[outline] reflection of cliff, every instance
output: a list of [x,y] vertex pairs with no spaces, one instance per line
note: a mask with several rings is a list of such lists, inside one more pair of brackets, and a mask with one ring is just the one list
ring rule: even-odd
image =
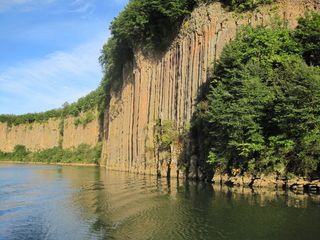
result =
[[320,196],[296,195],[284,192],[264,191],[258,194],[247,189],[222,187],[209,184],[192,182],[184,182],[177,179],[168,179],[113,171],[108,172],[101,168],[94,167],[5,165],[0,169],[1,203],[1,210],[0,239],[144,239],[174,240],[197,239],[313,239],[319,235],[319,206]]
[[[313,207],[318,205],[320,201],[319,196],[296,195],[289,192],[261,190],[261,192],[255,192],[247,188],[231,188],[203,183],[185,182],[174,179],[169,180],[150,176],[135,175],[121,172],[106,172],[98,169],[87,171],[85,179],[73,169],[63,168],[62,175],[68,179],[73,189],[81,189],[81,191],[75,191],[71,199],[81,211],[81,218],[92,219],[90,230],[92,233],[100,235],[104,238],[119,239],[228,239],[288,239],[293,236],[293,239],[308,239],[309,234],[302,231],[306,226],[312,234],[318,232],[317,224],[312,226],[297,217],[297,213],[304,221],[306,217],[317,217],[318,211]],[[79,172],[85,169],[78,169]]]
[[93,120],[85,124],[77,124],[78,120],[86,116],[81,116],[79,117],[68,117],[63,120],[59,119],[50,119],[46,122],[40,123],[36,122],[28,124],[22,124],[15,126],[9,126],[5,123],[0,123],[0,134],[1,138],[0,145],[0,151],[7,152],[11,152],[16,145],[24,145],[29,151],[37,151],[55,147],[61,145],[65,149],[79,146],[81,144],[87,144],[94,147],[98,142],[99,138],[99,123],[97,115]]
[[[176,208],[178,203],[177,198],[179,184],[176,180],[167,182],[165,179],[157,179],[151,176],[134,175],[121,172],[106,172],[101,169],[96,169],[94,179],[87,178],[92,174],[88,174],[84,182],[81,176],[72,175],[72,171],[63,168],[63,173],[75,189],[81,187],[81,191],[79,191],[72,197],[82,211],[82,217],[89,218],[94,218],[90,228],[90,232],[103,236],[103,238],[126,239],[150,239],[163,234],[168,234],[168,231],[162,232],[164,226],[168,229],[175,230],[175,225],[170,225],[172,221],[181,222],[180,216],[175,215],[169,216],[173,209]],[[73,176],[70,179],[69,175]]]
[[[156,125],[157,120],[170,120],[180,134],[188,125],[196,106],[196,100],[200,87],[207,81],[208,69],[221,53],[224,45],[234,37],[241,26],[249,24],[253,25],[270,24],[277,15],[288,22],[290,27],[296,26],[298,17],[302,15],[309,9],[320,9],[320,3],[312,0],[283,0],[272,6],[264,6],[255,11],[242,14],[227,12],[218,3],[200,7],[193,12],[191,18],[183,24],[180,34],[169,49],[163,56],[156,59],[148,59],[137,52],[133,64],[128,64],[124,70],[124,84],[120,92],[112,94],[106,121],[106,138],[103,149],[103,159],[109,169],[127,170],[135,172],[166,175],[171,169],[171,176],[175,176],[177,172],[179,149],[178,145],[171,146],[170,154],[166,154],[159,149],[155,141]],[[196,159],[192,164],[195,172],[198,172]]]

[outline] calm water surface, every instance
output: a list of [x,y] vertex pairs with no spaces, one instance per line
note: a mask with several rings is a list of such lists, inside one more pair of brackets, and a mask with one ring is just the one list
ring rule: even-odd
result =
[[320,201],[318,196],[296,195],[289,193],[264,191],[259,193],[246,189],[231,189],[203,184],[193,184],[175,180],[169,182],[164,179],[158,180],[154,177],[107,171],[98,168],[86,167],[18,165],[8,165],[0,164],[0,239],[15,239],[19,240],[28,239],[125,239],[175,239],[273,239],[320,239]]

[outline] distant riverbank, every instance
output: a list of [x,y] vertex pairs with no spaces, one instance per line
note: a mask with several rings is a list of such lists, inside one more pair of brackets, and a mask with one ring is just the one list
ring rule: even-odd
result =
[[56,147],[35,152],[30,151],[23,145],[16,145],[12,152],[0,152],[0,162],[11,162],[16,163],[20,162],[25,163],[36,163],[53,164],[68,165],[72,164],[87,165],[100,165],[100,160],[102,145],[100,144],[93,146],[82,144],[77,147],[69,149],[64,149],[61,147]]
[[103,165],[101,165],[94,163],[80,163],[72,162],[68,163],[50,162],[36,162],[18,161],[12,161],[0,160],[0,164],[22,164],[39,165],[53,165],[70,166],[78,166],[95,167],[103,167]]
[[[320,196],[320,179],[312,180],[300,177],[295,177],[291,179],[284,179],[278,178],[273,175],[261,175],[260,177],[246,176],[229,176],[226,174],[216,174],[212,180],[212,184],[216,187],[226,187],[237,191],[240,189],[247,189],[247,191],[257,192],[262,191],[278,192],[281,191],[291,192],[295,194],[308,194]],[[106,165],[97,163],[81,162],[62,162],[30,161],[8,160],[0,160],[0,164],[37,165],[67,166],[92,167],[106,167]],[[105,169],[109,171],[122,172],[129,172],[116,170],[109,168]],[[140,174],[135,172],[130,171],[131,174]],[[190,182],[197,182],[191,180]]]

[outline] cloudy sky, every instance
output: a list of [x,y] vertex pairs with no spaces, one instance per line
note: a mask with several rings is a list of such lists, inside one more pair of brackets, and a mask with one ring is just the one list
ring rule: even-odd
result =
[[98,60],[102,46],[109,36],[108,26],[112,20],[125,6],[128,0],[0,0],[0,114],[22,114],[22,113],[43,111],[59,107],[66,101],[71,102],[93,90],[98,86],[102,76],[102,72]]

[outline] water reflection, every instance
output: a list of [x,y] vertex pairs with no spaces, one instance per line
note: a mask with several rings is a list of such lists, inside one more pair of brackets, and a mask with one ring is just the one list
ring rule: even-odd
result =
[[158,179],[152,176],[144,176],[118,172],[107,172],[103,169],[96,168],[57,166],[48,166],[0,165],[0,239],[312,239],[320,233],[318,224],[320,219],[320,200],[318,195],[295,195],[290,192],[279,192],[263,189],[254,191],[246,188],[230,188],[222,186],[181,181],[176,179]]
[[282,204],[287,207],[302,208],[306,208],[310,207],[319,206],[320,202],[320,195],[316,194],[297,194],[291,191],[277,190],[273,190],[266,188],[262,188],[254,189],[242,187],[237,187],[231,188],[226,186],[218,185],[213,185],[214,191],[220,194],[232,199],[234,201],[238,201],[243,198],[248,204],[253,205],[258,205],[264,207],[275,203]]

